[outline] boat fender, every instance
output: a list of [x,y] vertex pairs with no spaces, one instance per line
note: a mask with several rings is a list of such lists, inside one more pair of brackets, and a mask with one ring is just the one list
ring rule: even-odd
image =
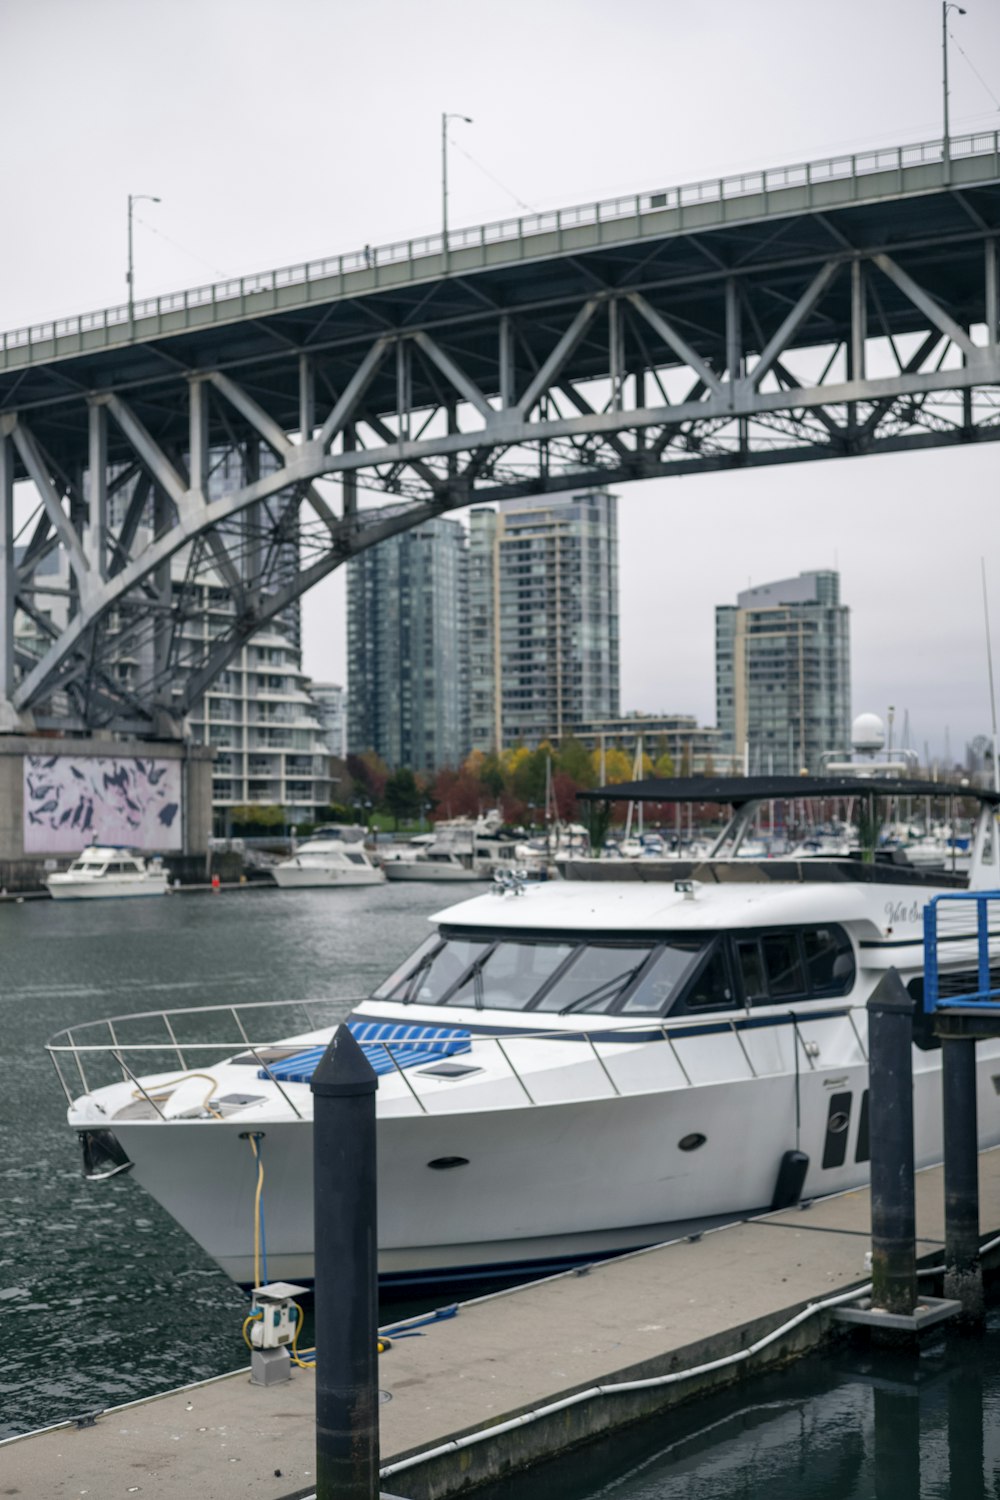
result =
[[809,1165],[809,1155],[797,1150],[789,1150],[784,1153],[781,1159],[771,1207],[772,1211],[788,1208],[799,1202]]

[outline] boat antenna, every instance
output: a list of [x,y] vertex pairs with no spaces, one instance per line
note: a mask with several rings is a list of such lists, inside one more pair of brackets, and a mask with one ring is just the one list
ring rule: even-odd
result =
[[994,790],[1000,793],[1000,758],[998,751],[997,718],[995,686],[992,656],[992,651],[985,563],[985,558],[981,556],[981,570],[986,644],[992,727],[992,739]]

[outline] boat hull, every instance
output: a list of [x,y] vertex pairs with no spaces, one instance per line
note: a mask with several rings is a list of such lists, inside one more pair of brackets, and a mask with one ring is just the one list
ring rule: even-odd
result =
[[109,899],[138,898],[166,895],[168,890],[167,876],[163,874],[162,878],[157,877],[131,881],[117,880],[113,877],[82,881],[66,881],[51,876],[45,883],[53,900]]
[[441,865],[415,860],[401,860],[399,861],[387,861],[383,868],[386,876],[390,881],[484,883],[492,879],[489,874],[459,866]]
[[[863,1185],[868,1178],[865,1063],[832,1065],[799,1077],[787,1073],[650,1092],[511,1108],[383,1117],[378,1119],[379,1273],[388,1283],[413,1284],[483,1277],[614,1254],[691,1232],[692,1225],[744,1216],[771,1204],[784,1153],[797,1148],[810,1158],[803,1194],[806,1199]],[[238,1283],[253,1282],[252,1229],[256,1170],[242,1122],[115,1122],[114,1133],[134,1164],[134,1176]],[[313,1278],[313,1164],[311,1120],[262,1121],[268,1278],[299,1281]],[[914,1053],[916,1159],[923,1166],[941,1158],[940,1054]],[[1000,1043],[982,1043],[978,1062],[980,1142],[983,1147],[1000,1143],[1000,1102],[990,1081],[1000,1062]]]
[[285,868],[278,866],[271,870],[272,877],[281,889],[350,887],[383,884],[383,876],[379,870],[359,867],[351,869],[313,867]]

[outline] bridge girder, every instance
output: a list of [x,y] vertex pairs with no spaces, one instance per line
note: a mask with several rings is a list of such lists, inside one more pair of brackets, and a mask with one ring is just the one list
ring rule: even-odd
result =
[[[262,353],[186,361],[164,340],[158,373],[120,374],[107,388],[73,389],[0,406],[0,695],[9,723],[34,721],[171,733],[248,639],[334,568],[391,535],[461,507],[594,484],[993,440],[1000,437],[1000,213],[985,219],[981,204],[945,234],[918,231],[911,217],[894,241],[890,212],[872,243],[858,244],[858,220],[827,212],[758,225],[738,257],[733,235],[688,235],[681,269],[676,240],[621,246],[597,257],[568,256],[565,283],[519,299],[499,300],[494,283],[458,271],[387,306],[352,306],[349,325],[276,339]],[[15,537],[15,486],[35,493],[30,519]],[[212,591],[228,596],[226,619],[208,624],[206,600]]]

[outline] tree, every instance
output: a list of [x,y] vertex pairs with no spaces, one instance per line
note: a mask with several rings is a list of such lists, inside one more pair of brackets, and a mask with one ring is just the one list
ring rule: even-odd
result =
[[[610,785],[633,780],[633,761],[621,747],[611,747],[605,751],[605,783]],[[601,751],[595,750],[591,755],[591,762],[596,778],[595,784],[599,783],[601,764]]]
[[591,757],[584,746],[571,734],[561,740],[556,760],[558,771],[571,777],[578,788],[589,788],[597,784]]
[[505,787],[505,779],[499,756],[492,754],[485,757],[479,775],[480,784],[490,795],[493,800],[499,799],[504,791]]
[[573,777],[563,770],[557,770],[552,778],[552,793],[556,817],[563,822],[573,822],[577,815],[577,794],[579,787]]
[[672,778],[675,774],[675,764],[673,758],[669,752],[664,751],[658,757],[653,767],[653,771],[656,777],[665,779]]
[[386,785],[389,775],[389,768],[379,755],[373,750],[367,750],[359,755],[350,755],[347,762],[349,771],[356,785],[363,793],[366,798],[376,805],[382,802]]
[[456,771],[452,768],[444,768],[437,773],[431,792],[434,808],[433,815],[434,821],[462,816],[477,817],[481,810],[481,794],[478,782],[466,770]]
[[393,816],[397,830],[401,820],[410,820],[416,817],[420,810],[420,791],[413,773],[409,768],[404,767],[391,774],[385,783],[384,804],[387,810]]

